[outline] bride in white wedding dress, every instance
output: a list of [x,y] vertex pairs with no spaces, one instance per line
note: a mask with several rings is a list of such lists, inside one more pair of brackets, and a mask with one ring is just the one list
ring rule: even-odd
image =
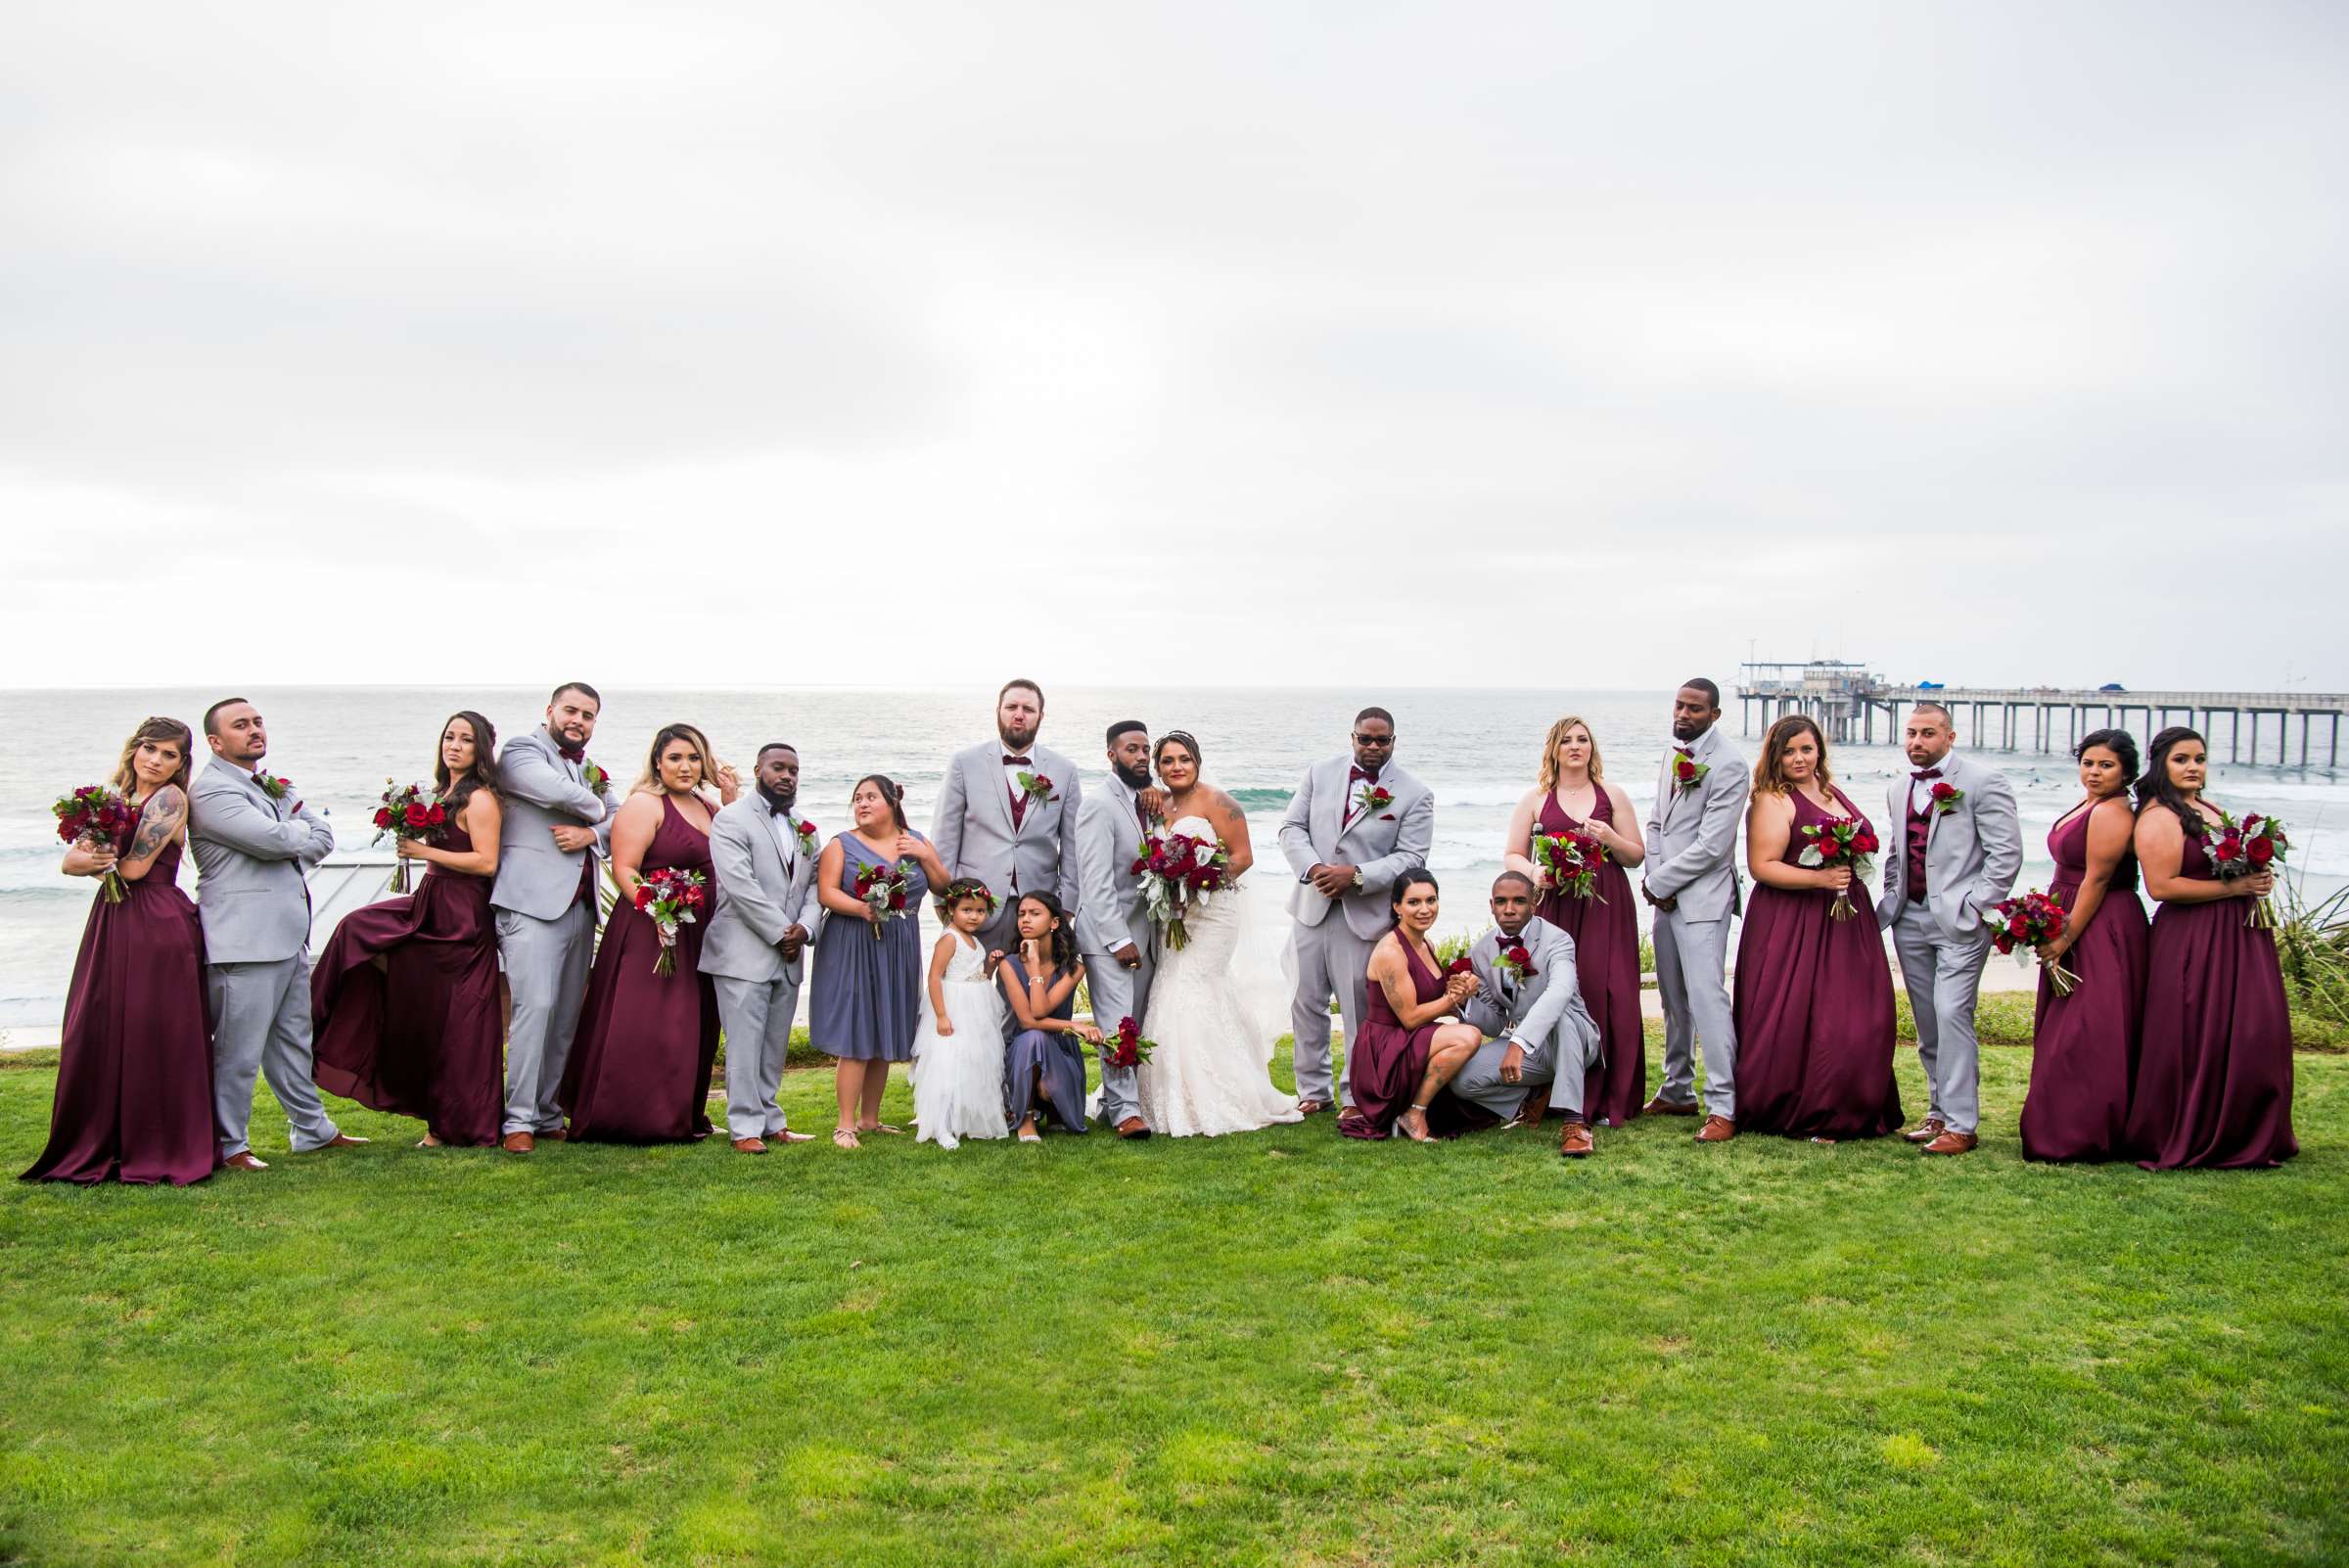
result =
[[1236,882],[1254,861],[1246,818],[1230,796],[1202,781],[1198,742],[1186,733],[1173,730],[1158,741],[1153,756],[1167,798],[1165,816],[1173,830],[1222,841],[1230,856],[1225,888],[1186,913],[1187,945],[1164,948],[1159,955],[1142,1032],[1157,1047],[1136,1073],[1143,1120],[1156,1132],[1174,1136],[1216,1135],[1304,1120],[1294,1097],[1279,1091],[1267,1077],[1274,1036],[1247,1008],[1232,965],[1244,923]]

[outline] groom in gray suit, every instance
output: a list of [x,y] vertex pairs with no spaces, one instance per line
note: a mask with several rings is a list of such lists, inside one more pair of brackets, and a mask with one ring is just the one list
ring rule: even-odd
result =
[[563,1136],[557,1094],[584,995],[599,912],[595,879],[598,855],[608,853],[611,811],[610,779],[584,756],[600,712],[600,696],[583,682],[567,682],[552,693],[542,727],[506,740],[498,755],[503,811],[500,855],[491,899],[512,1003],[507,1051],[507,1089],[502,1147],[511,1152],[530,1152],[537,1136]]
[[998,741],[961,751],[949,762],[932,831],[933,844],[950,879],[978,878],[996,896],[997,913],[977,937],[984,948],[1010,951],[1017,948],[1016,904],[1021,893],[1038,891],[1054,894],[1065,916],[1075,917],[1079,904],[1077,824],[1082,796],[1078,773],[1067,758],[1036,745],[1045,701],[1035,681],[1014,678],[999,690],[996,714]]
[[[1132,863],[1150,817],[1143,799],[1151,787],[1151,751],[1146,726],[1136,719],[1112,724],[1107,731],[1108,779],[1101,788],[1085,791],[1078,813],[1077,840],[1081,903],[1076,925],[1079,948],[1084,962],[1094,1023],[1106,1033],[1114,1033],[1123,1017],[1144,1020],[1155,964],[1155,933]],[[1145,1138],[1151,1134],[1140,1113],[1135,1067],[1113,1068],[1104,1063],[1101,1081],[1101,1112],[1123,1137]]]
[[1644,1109],[1646,1114],[1695,1115],[1694,1046],[1701,1044],[1705,1072],[1703,1142],[1726,1141],[1734,1135],[1736,1041],[1726,971],[1729,923],[1739,904],[1734,855],[1739,824],[1750,794],[1749,766],[1717,727],[1721,713],[1718,685],[1700,676],[1681,685],[1675,697],[1673,731],[1676,745],[1663,761],[1656,803],[1647,823],[1648,851],[1641,895],[1656,911],[1653,932],[1656,971],[1667,1027],[1663,1084]]
[[1396,734],[1392,715],[1376,707],[1363,709],[1355,718],[1352,753],[1310,767],[1286,810],[1278,834],[1279,848],[1299,880],[1289,905],[1296,922],[1293,945],[1298,971],[1293,1006],[1293,1066],[1301,1110],[1312,1115],[1351,1101],[1350,1091],[1333,1083],[1328,1007],[1334,993],[1340,1006],[1349,1052],[1358,1040],[1367,1004],[1367,963],[1375,944],[1393,925],[1386,893],[1406,870],[1424,867],[1433,840],[1434,797],[1424,784],[1393,762]]
[[256,1075],[264,1073],[288,1119],[294,1152],[367,1142],[342,1132],[328,1115],[313,1082],[312,1020],[308,941],[311,913],[305,874],[334,849],[334,833],[322,814],[309,811],[288,783],[258,766],[267,750],[265,725],[257,710],[242,697],[214,703],[203,719],[213,760],[193,783],[189,842],[197,863],[199,910],[205,942],[207,991],[213,1023],[213,1091],[216,1133],[224,1165],[253,1172],[267,1168],[250,1149],[249,1129]]
[[725,1041],[728,1131],[736,1151],[763,1155],[769,1143],[806,1141],[809,1135],[791,1132],[776,1100],[816,919],[815,870],[818,856],[813,828],[795,810],[801,765],[795,747],[771,741],[757,754],[755,789],[714,814],[710,838],[714,882],[714,908],[701,951],[699,971],[712,977]]
[[[1467,952],[1478,987],[1461,1011],[1462,1020],[1477,1027],[1487,1038],[1449,1083],[1451,1094],[1509,1121],[1518,1119],[1535,1095],[1547,1088],[1546,1105],[1565,1114],[1559,1153],[1571,1158],[1587,1157],[1594,1148],[1582,1106],[1586,1075],[1600,1056],[1600,1033],[1582,996],[1573,938],[1534,915],[1538,896],[1530,877],[1508,870],[1493,883],[1490,907],[1497,923]],[[1522,947],[1529,961],[1523,967],[1499,961],[1504,950]]]
[[1914,1018],[1920,1063],[1929,1085],[1927,1117],[1903,1135],[1934,1156],[1967,1153],[1978,1143],[1978,1043],[1974,1025],[1980,977],[1992,945],[1983,911],[2006,897],[2023,861],[2016,799],[2001,772],[1954,752],[1955,722],[1945,706],[1924,701],[1907,718],[1903,743],[1915,771],[1890,784],[1887,821],[1904,824],[1897,852],[1885,856],[1884,889],[1876,908],[1880,926],[1891,930]]

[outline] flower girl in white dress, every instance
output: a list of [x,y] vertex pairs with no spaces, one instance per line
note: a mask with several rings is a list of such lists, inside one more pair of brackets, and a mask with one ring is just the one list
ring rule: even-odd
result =
[[962,1138],[1004,1138],[1009,1132],[1005,1102],[1005,1002],[992,978],[995,965],[976,936],[994,914],[994,901],[983,883],[970,878],[950,884],[943,899],[946,928],[937,944],[929,967],[914,1052],[913,1085],[917,1138],[952,1150]]

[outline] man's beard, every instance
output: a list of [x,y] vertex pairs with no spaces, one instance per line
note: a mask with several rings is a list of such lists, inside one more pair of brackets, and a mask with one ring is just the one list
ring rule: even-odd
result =
[[1026,753],[1031,750],[1040,730],[1040,725],[1036,729],[1032,729],[1022,735],[1015,731],[1008,731],[999,726],[998,731],[999,740],[1006,750],[1013,753]]
[[1152,775],[1149,762],[1143,761],[1130,768],[1119,763],[1112,764],[1117,776],[1134,790],[1138,791],[1150,788]]
[[778,807],[787,812],[796,808],[796,784],[787,791],[773,791],[760,782],[757,787],[760,794],[771,807]]

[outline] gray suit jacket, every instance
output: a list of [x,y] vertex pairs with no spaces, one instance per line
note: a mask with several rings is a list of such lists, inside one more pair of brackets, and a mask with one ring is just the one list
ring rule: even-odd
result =
[[[1929,809],[1926,856],[1927,904],[1944,933],[1954,940],[1981,934],[1981,911],[2006,897],[2022,865],[2023,853],[2016,800],[2002,772],[1953,750],[1939,765],[1945,780],[1962,793],[1962,799],[1949,813]],[[1886,825],[1878,829],[1884,877],[1877,911],[1880,927],[1891,926],[1907,901],[1907,827],[1909,800],[1914,781],[1910,772],[1901,772],[1888,787]]]
[[[1344,756],[1311,766],[1290,802],[1278,832],[1279,847],[1299,881],[1290,899],[1290,912],[1305,926],[1319,926],[1334,904],[1342,905],[1345,922],[1357,937],[1373,942],[1393,926],[1386,893],[1406,870],[1424,867],[1433,840],[1434,804],[1431,790],[1402,767],[1390,762],[1377,782],[1395,798],[1383,811],[1354,813],[1352,821],[1345,820],[1349,806],[1359,796],[1360,782],[1349,783],[1352,757]],[[1361,886],[1332,901],[1304,879],[1315,864],[1355,864],[1362,874]]]
[[1086,955],[1105,956],[1129,942],[1145,954],[1150,950],[1153,929],[1141,889],[1141,878],[1130,871],[1143,834],[1134,792],[1113,773],[1097,788],[1085,792],[1078,813],[1077,835],[1081,913],[1076,921],[1079,950]]
[[1052,781],[1049,798],[1030,801],[1016,829],[1009,801],[1019,770],[1002,764],[1005,750],[997,739],[956,754],[948,764],[931,839],[950,878],[977,877],[1005,904],[1019,892],[1041,891],[1055,894],[1065,914],[1073,915],[1080,906],[1078,821],[1082,793],[1078,772],[1066,757],[1041,746],[1030,747],[1031,772]]
[[1487,932],[1469,949],[1470,962],[1482,988],[1463,1010],[1462,1019],[1481,1030],[1488,1038],[1513,1038],[1541,1056],[1540,1069],[1553,1074],[1560,1055],[1556,1045],[1569,1037],[1578,1043],[1573,1059],[1584,1060],[1599,1041],[1599,1031],[1581,994],[1575,945],[1570,935],[1542,919],[1530,921],[1517,940],[1531,951],[1535,975],[1517,985],[1513,995],[1503,987],[1501,973],[1494,961],[1502,944],[1498,927]]
[[[764,799],[753,788],[714,814],[710,838],[714,883],[714,908],[702,947],[699,968],[702,973],[749,981],[803,980],[818,923],[815,873],[823,840],[811,852],[794,848],[792,862],[787,866]],[[787,966],[776,945],[794,924],[809,934],[798,959]],[[805,820],[795,809],[793,821]]]
[[199,869],[198,897],[207,963],[270,962],[293,957],[305,949],[311,921],[305,874],[334,849],[334,833],[323,815],[292,800],[272,801],[246,770],[215,758],[192,783],[189,840]]
[[1739,881],[1735,868],[1735,845],[1751,788],[1748,764],[1716,724],[1691,746],[1691,760],[1710,768],[1699,784],[1683,792],[1674,779],[1674,751],[1667,751],[1660,772],[1657,800],[1646,824],[1647,856],[1642,881],[1648,893],[1658,899],[1675,899],[1681,918],[1700,923],[1726,919],[1737,909]]
[[[491,899],[492,905],[545,921],[561,917],[577,896],[583,857],[608,853],[612,801],[609,779],[600,793],[586,787],[580,766],[564,761],[554,739],[543,725],[532,731],[507,739],[499,750],[502,817],[500,856]],[[594,827],[598,840],[595,849],[565,853],[557,847],[550,831],[556,825]]]

